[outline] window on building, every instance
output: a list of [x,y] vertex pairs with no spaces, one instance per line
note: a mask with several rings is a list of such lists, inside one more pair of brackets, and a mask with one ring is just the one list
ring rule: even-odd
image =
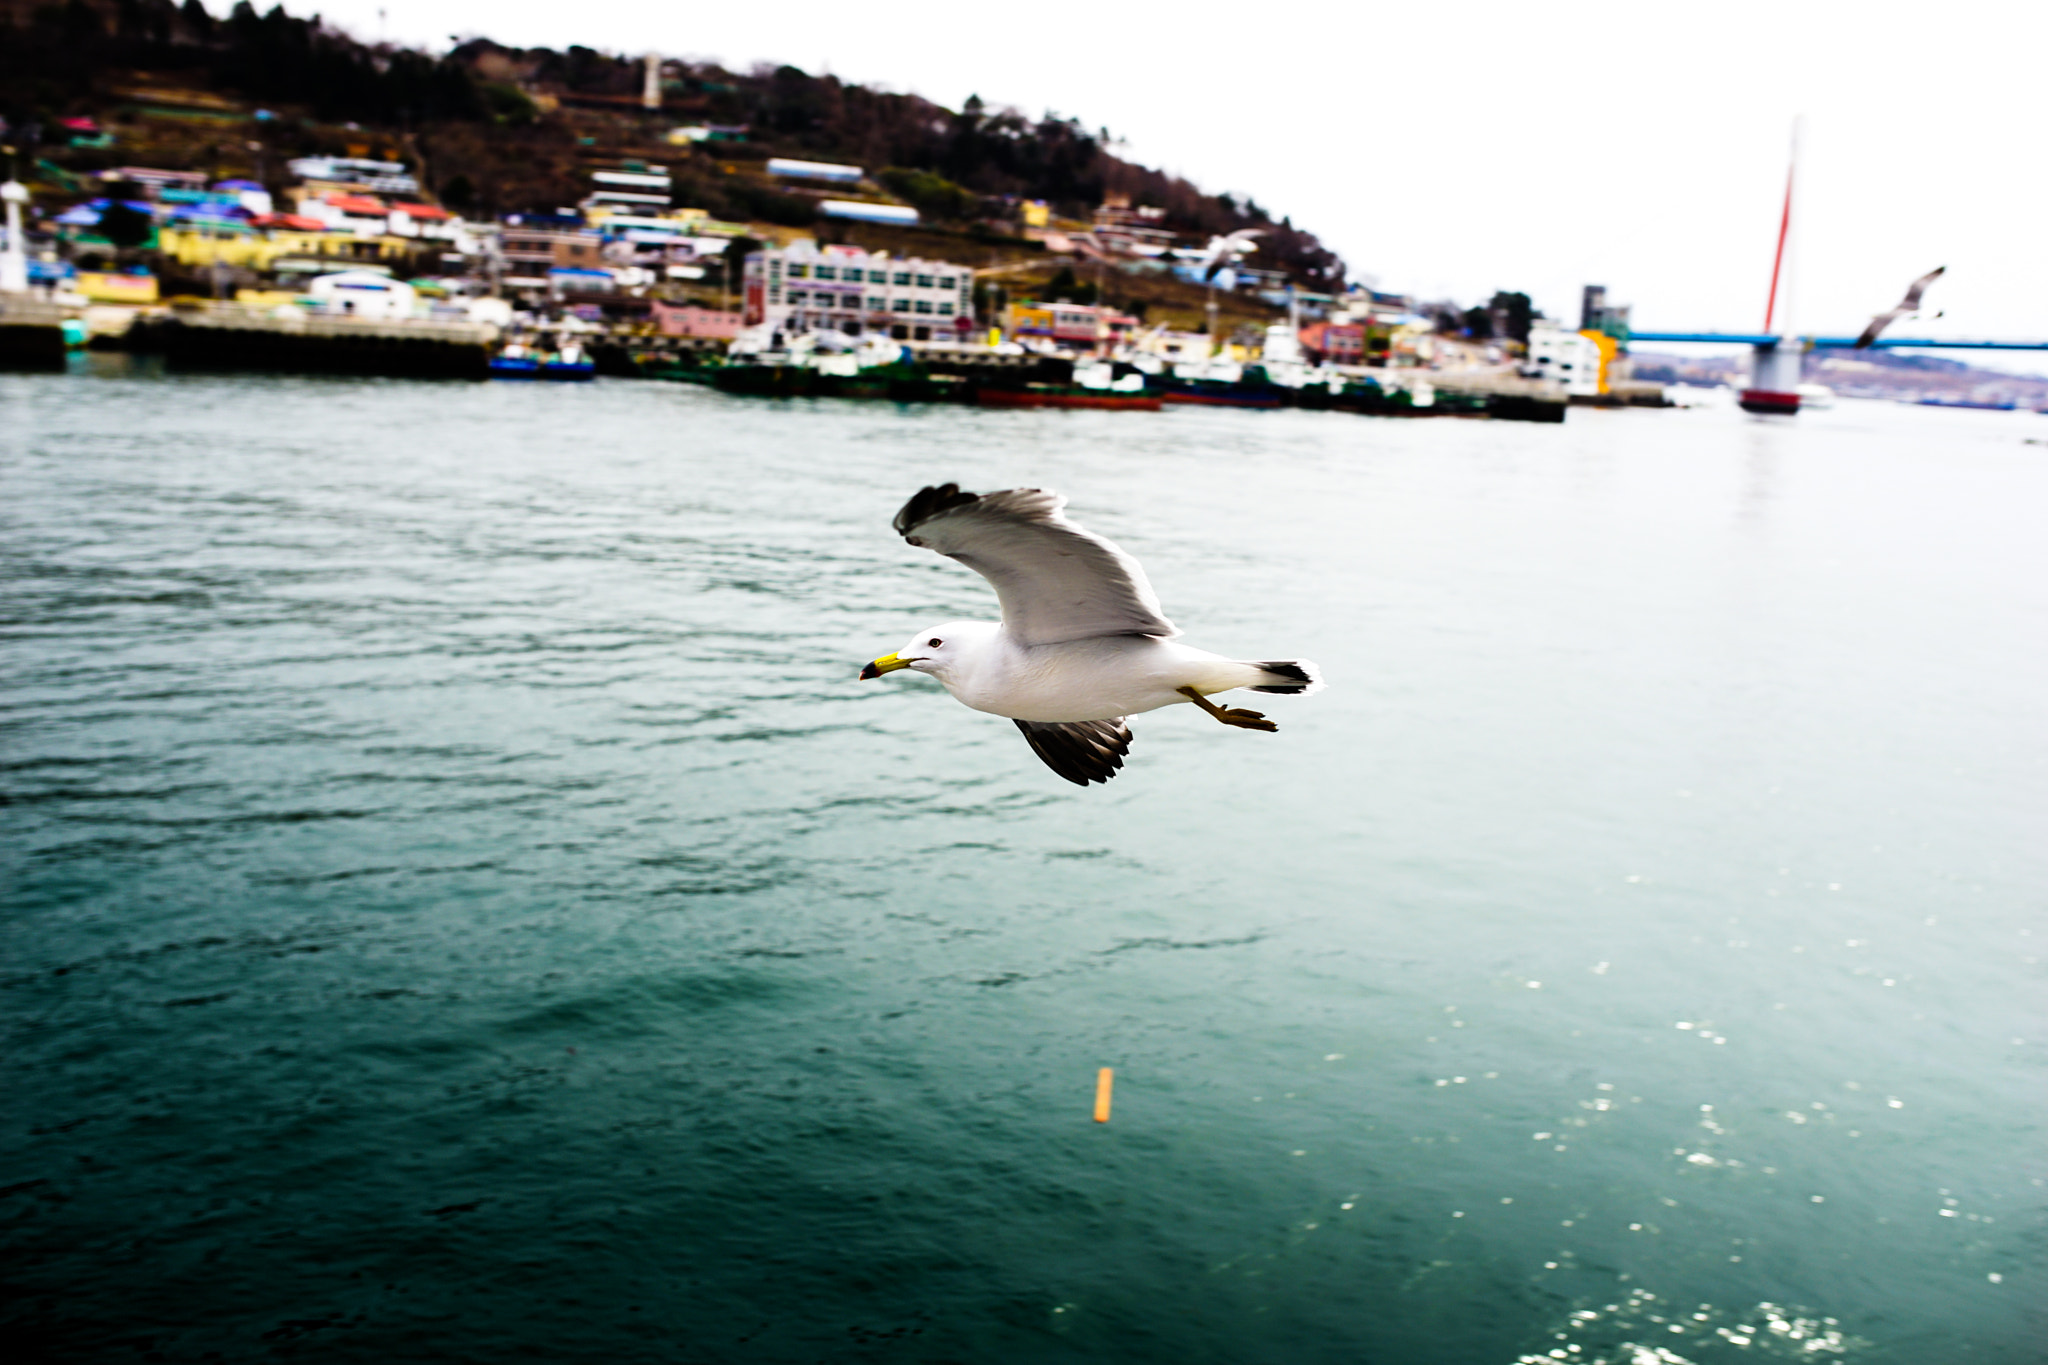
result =
[[916,277],[916,286],[920,288],[929,289],[934,287],[934,277],[926,275],[920,275]]
[[951,316],[954,312],[954,304],[950,301],[943,301],[938,304],[938,313],[943,316]]
[[909,299],[897,299],[893,301],[892,308],[894,312],[909,312],[911,307]]
[[912,278],[910,274],[906,272],[896,272],[893,277],[893,282],[897,287],[910,286]]
[[808,273],[808,266],[792,263],[788,269],[789,277],[798,279],[806,278]]
[[887,276],[885,271],[877,270],[869,270],[867,273],[867,282],[875,284],[882,284],[886,283]]
[[929,314],[933,312],[933,305],[930,300],[920,299],[915,302],[915,311],[922,314]]
[[831,266],[819,265],[814,269],[814,277],[821,280],[833,280],[837,278],[837,269]]
[[868,310],[872,312],[881,312],[887,310],[887,301],[883,298],[871,296],[868,300]]
[[803,291],[791,291],[788,296],[788,300],[791,306],[804,306],[807,302],[807,294]]

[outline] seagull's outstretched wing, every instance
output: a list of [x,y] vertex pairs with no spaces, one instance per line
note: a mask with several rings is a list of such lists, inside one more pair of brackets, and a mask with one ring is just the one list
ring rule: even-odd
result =
[[1123,756],[1128,753],[1132,736],[1123,719],[1068,723],[1014,722],[1037,755],[1058,775],[1077,785],[1108,782],[1123,765]]
[[1164,613],[1139,563],[1110,542],[1086,531],[1060,515],[1067,499],[1045,490],[1019,488],[976,496],[950,484],[921,489],[895,516],[894,527],[910,544],[930,548],[970,567],[990,581],[999,596],[1005,628],[1013,639],[1029,646],[1128,633],[1170,638],[1180,633]]
[[1945,272],[1945,267],[1940,267],[1917,279],[1908,289],[1900,306],[1903,311],[1915,311],[1919,309],[1922,297],[1926,289]]
[[1205,263],[1204,281],[1212,281],[1225,265],[1231,263],[1239,251],[1250,249],[1263,231],[1259,229],[1242,229],[1223,237],[1212,238]]
[[1896,308],[1874,316],[1854,343],[1854,349],[1863,349],[1871,346],[1883,330],[1903,314],[1904,310]]
[[1900,317],[1918,311],[1922,297],[1927,287],[1945,272],[1945,267],[1939,267],[1916,280],[1910,285],[1902,301],[1892,309],[1874,316],[1855,343],[1855,349],[1868,348],[1883,330]]

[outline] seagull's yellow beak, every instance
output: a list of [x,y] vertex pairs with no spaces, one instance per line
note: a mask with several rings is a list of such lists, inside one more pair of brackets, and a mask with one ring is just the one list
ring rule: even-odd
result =
[[894,653],[890,653],[875,660],[864,667],[859,675],[860,680],[867,680],[877,678],[887,673],[900,670],[909,667],[909,661],[904,660]]

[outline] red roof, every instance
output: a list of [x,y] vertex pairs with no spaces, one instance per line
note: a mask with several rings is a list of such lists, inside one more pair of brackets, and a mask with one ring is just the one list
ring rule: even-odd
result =
[[251,220],[253,226],[261,228],[280,228],[309,231],[323,231],[328,226],[320,220],[293,214],[274,213],[274,214],[254,216]]
[[434,221],[447,220],[452,216],[445,210],[434,206],[403,202],[394,202],[391,206],[393,211],[401,212],[415,219]]
[[325,203],[346,213],[381,216],[387,213],[386,207],[382,201],[373,197],[336,193],[331,193],[325,196]]

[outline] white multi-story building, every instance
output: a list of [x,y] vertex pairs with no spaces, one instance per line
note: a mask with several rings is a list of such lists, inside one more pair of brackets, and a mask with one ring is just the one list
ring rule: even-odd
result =
[[1591,396],[1601,393],[1601,348],[1591,337],[1559,326],[1538,322],[1531,326],[1524,375],[1560,383],[1569,395]]
[[420,191],[419,181],[407,171],[403,163],[344,157],[314,156],[294,159],[288,163],[290,170],[305,182],[328,188],[352,187],[373,193],[416,194]]
[[745,322],[750,327],[765,324],[784,331],[838,331],[851,335],[880,332],[900,340],[929,340],[962,335],[972,327],[972,272],[968,267],[917,258],[900,258],[851,246],[823,245],[804,239],[784,247],[749,254],[745,269]]

